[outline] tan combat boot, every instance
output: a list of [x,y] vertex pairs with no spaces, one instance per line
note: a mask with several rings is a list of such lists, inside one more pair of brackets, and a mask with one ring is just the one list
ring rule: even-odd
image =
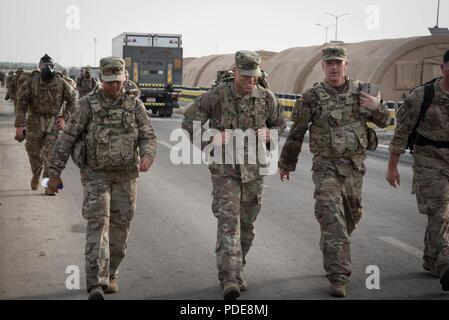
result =
[[105,294],[110,294],[117,293],[119,290],[116,278],[112,278],[109,280],[109,284],[104,291]]
[[104,300],[104,292],[101,286],[96,286],[90,289],[88,296],[88,300]]
[[338,281],[334,281],[336,282],[332,282],[328,293],[329,293],[330,296],[337,297],[345,297],[346,295],[346,284],[343,283]]
[[45,188],[45,195],[50,196],[54,196],[57,194],[53,192],[52,192],[47,188]]
[[248,284],[246,280],[241,276],[237,278],[241,293],[242,292],[247,291],[248,287]]
[[240,288],[237,282],[228,282],[224,285],[223,294],[224,300],[236,300],[240,295]]
[[39,182],[39,178],[35,178],[34,175],[31,180],[31,189],[33,190],[37,190],[38,188]]
[[423,269],[430,272],[430,274],[434,277],[438,278],[439,276],[439,275],[436,268],[435,263],[430,262],[428,261],[424,261],[423,265]]
[[449,291],[449,268],[442,272],[442,274],[440,278],[440,282],[442,286],[442,290],[445,291]]

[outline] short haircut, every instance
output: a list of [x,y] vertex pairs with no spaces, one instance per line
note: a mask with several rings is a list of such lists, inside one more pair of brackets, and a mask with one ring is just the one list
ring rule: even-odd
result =
[[448,63],[449,61],[449,50],[447,50],[444,55],[443,58],[444,63]]

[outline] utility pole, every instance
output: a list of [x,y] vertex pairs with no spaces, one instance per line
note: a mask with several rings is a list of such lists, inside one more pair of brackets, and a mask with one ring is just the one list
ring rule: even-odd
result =
[[335,41],[339,41],[337,40],[338,32],[338,19],[346,15],[349,15],[349,13],[345,13],[340,15],[336,15],[331,13],[324,13],[331,16],[332,16],[336,19],[335,30]]
[[216,53],[218,56],[219,52],[219,47],[221,43],[222,45],[222,42],[217,42],[215,43],[216,47]]

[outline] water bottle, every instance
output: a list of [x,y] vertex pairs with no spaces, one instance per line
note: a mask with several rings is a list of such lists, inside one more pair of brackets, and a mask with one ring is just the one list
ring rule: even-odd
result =
[[[41,182],[41,184],[44,188],[48,188],[48,186],[49,178],[43,178]],[[62,183],[58,185],[57,188],[58,190],[62,190],[63,189],[63,185]]]

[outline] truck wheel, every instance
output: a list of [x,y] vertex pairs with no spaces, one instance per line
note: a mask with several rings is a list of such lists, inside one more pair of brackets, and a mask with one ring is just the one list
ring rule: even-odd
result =
[[158,109],[156,108],[151,108],[152,115],[155,116],[158,114]]

